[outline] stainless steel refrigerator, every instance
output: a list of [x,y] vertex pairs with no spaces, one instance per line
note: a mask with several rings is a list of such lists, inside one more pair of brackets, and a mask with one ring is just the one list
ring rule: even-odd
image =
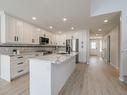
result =
[[[67,39],[66,42],[66,52],[70,51],[71,52],[79,52],[79,39]],[[77,55],[76,58],[76,63],[80,62],[79,61],[79,55]]]

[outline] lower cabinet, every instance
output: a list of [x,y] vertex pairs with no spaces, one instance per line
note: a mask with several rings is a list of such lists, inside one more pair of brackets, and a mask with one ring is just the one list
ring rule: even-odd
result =
[[1,76],[0,77],[5,80],[9,82],[10,82],[14,79],[23,75],[29,72],[29,58],[31,58],[39,56],[43,56],[43,53],[37,53],[32,55],[27,55],[19,56],[21,55],[14,56],[4,55],[0,55],[0,57],[1,61],[0,59],[1,66],[0,71],[1,69]]
[[1,55],[1,78],[5,80],[10,82],[12,80],[15,78],[19,77],[20,76],[29,72],[29,64],[28,59],[22,56],[14,56],[12,57],[8,55]]

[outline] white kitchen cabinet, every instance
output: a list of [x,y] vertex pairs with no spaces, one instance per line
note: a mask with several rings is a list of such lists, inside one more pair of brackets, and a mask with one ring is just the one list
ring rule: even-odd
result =
[[33,58],[39,56],[43,56],[43,53],[41,52],[36,52],[34,53],[34,52],[32,53],[28,54],[30,53],[23,55],[17,55],[13,56],[7,55],[0,55],[0,60],[1,58],[0,62],[1,64],[0,68],[1,72],[0,78],[4,79],[5,80],[10,82],[14,79],[23,75],[29,72],[29,58]]
[[56,34],[53,34],[52,37],[52,41],[53,45],[56,45],[57,41],[56,43]]
[[1,36],[0,34],[1,38],[0,36],[1,40],[1,43],[22,43],[22,38],[23,40],[22,36],[23,38],[23,22],[19,20],[13,18],[13,17],[3,14],[1,16]]
[[71,34],[72,33],[66,33],[66,39],[72,39]]
[[14,18],[7,16],[5,16],[5,21],[6,19],[5,23],[6,23],[5,27],[5,31],[4,31],[6,35],[5,39],[7,43],[17,43],[17,37],[16,33],[17,35],[16,30],[16,20]]
[[32,31],[33,27],[29,24],[27,23],[23,23],[23,43],[26,44],[32,44],[32,35],[33,29]]
[[66,35],[64,34],[60,35],[59,36],[59,45],[61,46],[65,46],[66,44]]
[[39,33],[40,29],[36,27],[33,26],[32,33],[32,44],[39,44]]
[[79,33],[74,31],[72,32],[70,32],[66,33],[66,39],[78,39],[78,35]]
[[52,33],[46,31],[31,24],[29,24],[21,20],[11,16],[7,15],[3,12],[4,13],[0,13],[0,23],[1,21],[0,26],[0,42],[3,43],[19,44],[39,44],[39,37],[44,37],[49,38],[49,44],[51,44],[51,46],[53,42],[50,40],[53,40],[54,36],[52,39]]
[[29,64],[27,59],[22,56],[13,56],[13,57],[6,55],[2,55],[0,56],[1,58],[1,78],[5,80],[10,82],[11,80],[24,74],[29,72]]
[[65,46],[66,44],[66,35],[64,34],[60,34],[62,35],[57,34],[55,37],[56,41],[56,45],[59,46]]
[[55,45],[56,43],[56,35],[52,33],[50,35],[50,40],[49,38],[50,42],[50,45]]
[[23,21],[19,20],[16,20],[16,29],[15,27],[16,32],[15,33],[17,37],[17,43],[23,43]]
[[52,40],[51,42],[52,38],[52,33],[47,32],[46,36],[47,36],[48,39],[49,37],[49,45],[52,45]]

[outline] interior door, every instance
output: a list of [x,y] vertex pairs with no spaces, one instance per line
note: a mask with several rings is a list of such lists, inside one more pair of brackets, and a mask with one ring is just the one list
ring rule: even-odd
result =
[[99,40],[90,40],[90,55],[99,56],[100,54],[100,50],[99,52],[100,48]]

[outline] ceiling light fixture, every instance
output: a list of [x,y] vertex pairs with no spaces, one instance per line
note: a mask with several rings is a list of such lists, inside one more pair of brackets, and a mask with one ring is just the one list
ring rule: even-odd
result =
[[74,27],[71,27],[71,30],[74,30]]
[[109,22],[107,21],[109,20],[104,20],[105,23]]
[[67,20],[67,18],[63,18],[63,21],[66,22]]
[[38,27],[37,31],[41,31],[40,27],[39,29]]
[[32,17],[33,21],[34,20],[38,19],[36,17]]
[[48,27],[51,29],[53,29],[53,26]]
[[102,31],[102,29],[98,29],[98,31]]
[[63,32],[60,31],[57,33],[61,34]]

